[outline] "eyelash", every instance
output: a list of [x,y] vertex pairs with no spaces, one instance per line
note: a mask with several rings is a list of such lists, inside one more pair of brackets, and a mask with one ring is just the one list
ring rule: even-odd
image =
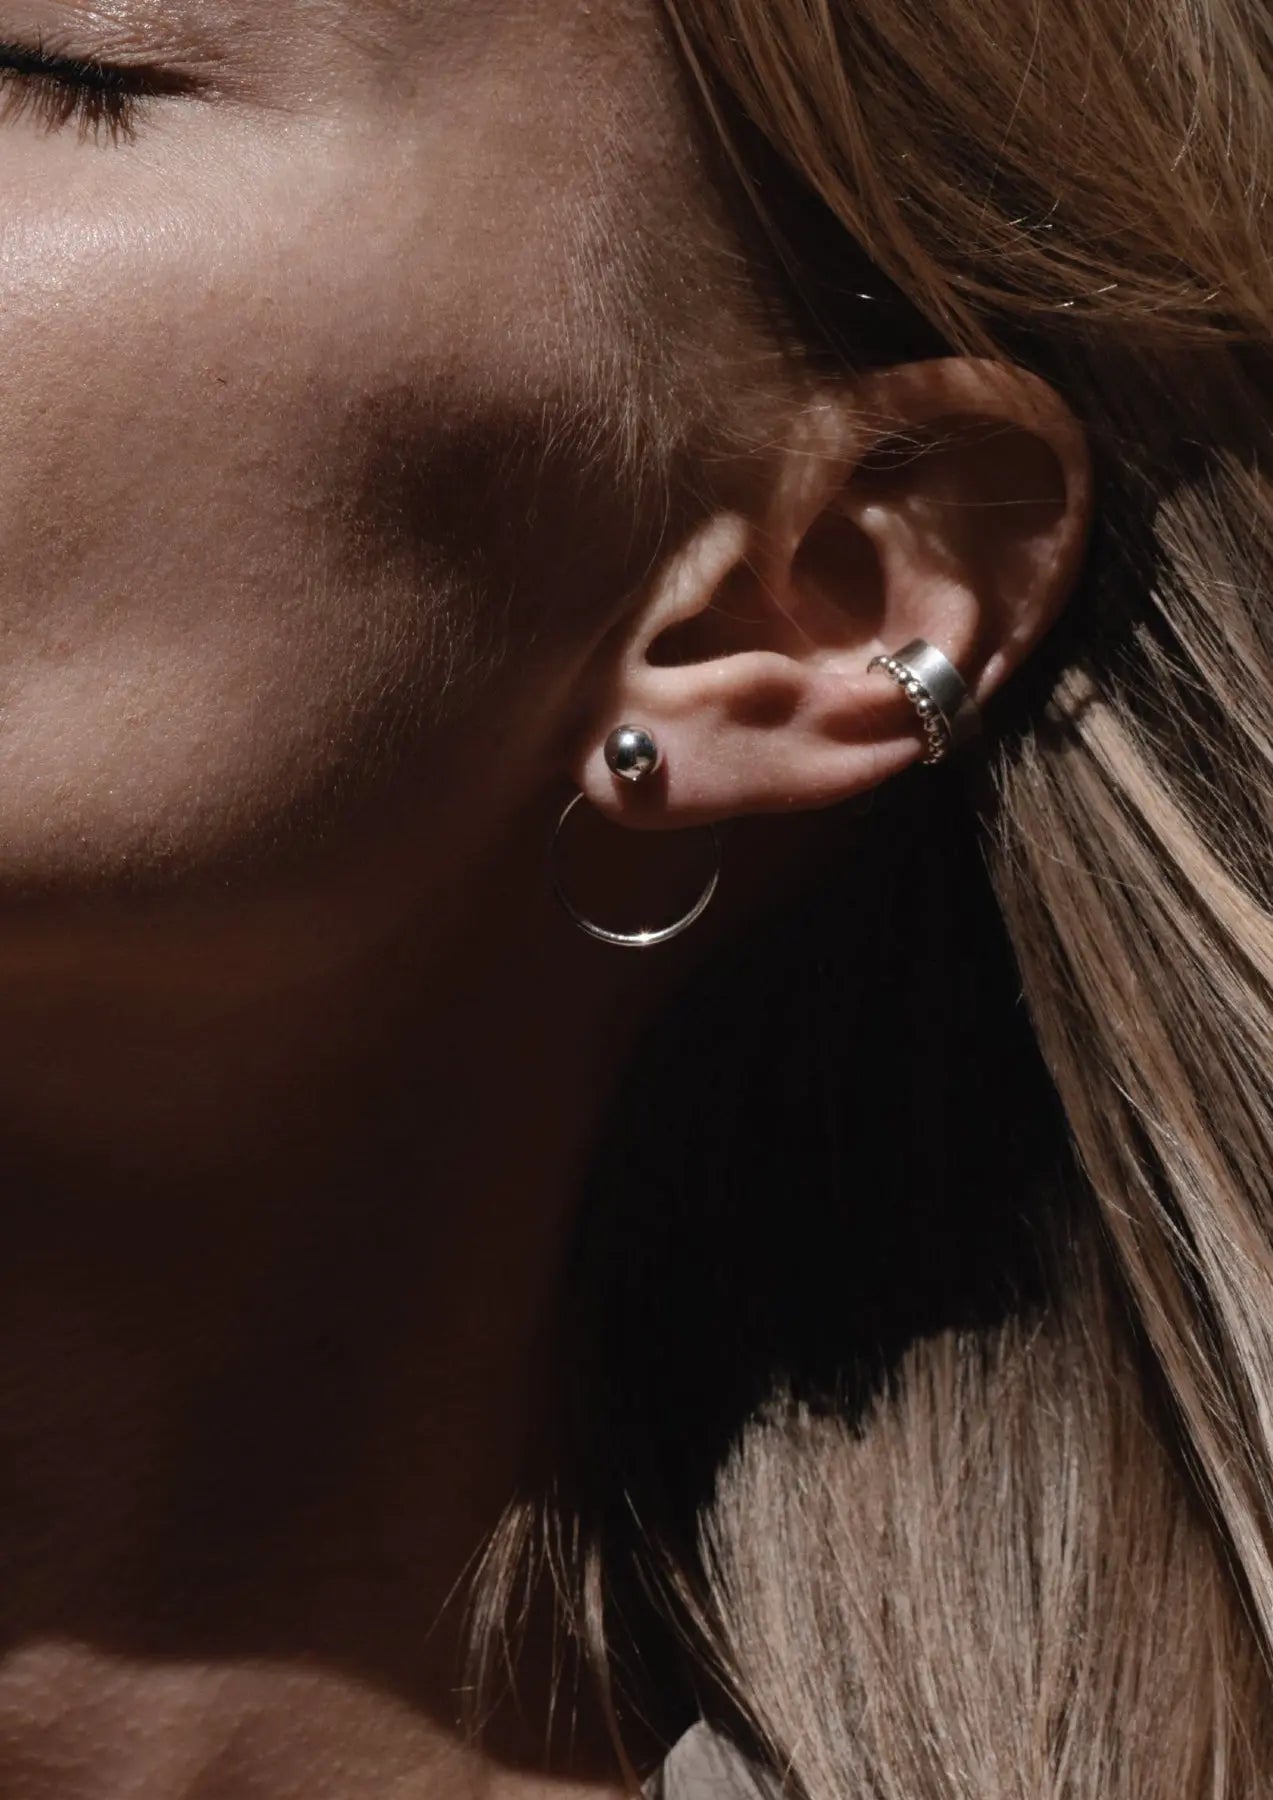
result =
[[35,48],[0,42],[0,120],[7,121],[26,114],[52,131],[76,123],[81,137],[107,135],[113,141],[133,137],[140,103],[146,91],[138,74],[98,62],[54,55],[44,50],[38,40]]

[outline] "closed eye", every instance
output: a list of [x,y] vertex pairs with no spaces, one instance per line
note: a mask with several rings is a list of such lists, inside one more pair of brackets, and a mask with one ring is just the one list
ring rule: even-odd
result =
[[75,125],[81,137],[106,135],[113,141],[134,136],[139,113],[148,95],[172,90],[180,84],[155,78],[148,71],[52,53],[37,42],[36,47],[0,42],[0,122],[26,116],[49,130]]

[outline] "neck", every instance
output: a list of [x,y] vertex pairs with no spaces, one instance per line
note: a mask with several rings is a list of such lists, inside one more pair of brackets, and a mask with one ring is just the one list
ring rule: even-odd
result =
[[[0,1261],[0,1431],[12,1482],[0,1506],[7,1618],[18,1687],[0,1681],[1,1742],[17,1744],[23,1769],[64,1750],[34,1719],[50,1702],[33,1669],[63,1696],[82,1685],[56,1658],[74,1655],[111,1672],[92,1687],[105,1769],[135,1740],[135,1697],[113,1714],[98,1688],[118,1693],[120,1663],[249,1681],[244,1671],[320,1666],[340,1690],[313,1703],[315,1745],[340,1708],[389,1707],[410,1761],[454,1745],[461,1578],[523,1475],[550,1400],[553,1306],[578,1183],[627,1043],[675,970],[653,983],[642,959],[589,946],[537,898],[521,906],[510,932],[505,870],[429,939],[397,928],[294,972],[309,918],[266,942],[246,941],[247,925],[190,915],[180,943],[116,921],[110,956],[134,981],[80,980],[80,958],[27,957],[9,981],[0,1069],[0,1140],[10,1169]],[[206,1738],[218,1730],[212,1699],[186,1707]],[[251,987],[243,971],[284,966],[290,978]],[[5,1793],[29,1791],[0,1765]],[[100,1791],[123,1791],[118,1768]]]

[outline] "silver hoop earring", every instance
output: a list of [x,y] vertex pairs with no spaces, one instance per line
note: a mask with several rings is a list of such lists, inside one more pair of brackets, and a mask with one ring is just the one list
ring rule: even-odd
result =
[[[586,795],[581,791],[568,802],[559,818],[551,840],[549,857],[552,889],[558,901],[577,927],[588,935],[612,946],[646,949],[675,938],[688,929],[703,915],[717,890],[722,866],[722,836],[717,824],[709,825],[716,864],[706,885],[689,911],[665,927],[634,932],[615,931],[589,918],[574,905],[561,884],[556,865],[558,846],[565,823]],[[638,782],[662,767],[662,752],[653,735],[643,727],[625,724],[612,731],[605,744],[606,763],[619,779]]]
[[935,645],[917,637],[895,653],[877,655],[868,663],[868,672],[879,667],[901,687],[919,715],[927,742],[922,762],[933,765],[980,731],[981,714],[956,666]]

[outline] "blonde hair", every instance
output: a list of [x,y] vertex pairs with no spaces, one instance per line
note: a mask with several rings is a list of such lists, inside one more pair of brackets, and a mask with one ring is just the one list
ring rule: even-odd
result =
[[[679,1531],[661,1529],[643,1586],[691,1643],[699,1697],[744,1736],[784,1790],[816,1800],[1220,1800],[1273,1791],[1273,969],[1273,610],[1273,285],[1266,218],[1273,143],[1273,26],[1258,0],[1035,0],[666,0],[677,37],[741,181],[761,211],[809,354],[885,359],[900,312],[919,342],[1011,359],[1050,379],[1089,429],[1100,479],[1100,515],[1085,576],[1066,619],[998,710],[961,829],[980,845],[1073,1161],[1040,1297],[1007,1319],[934,1329],[852,1406],[750,1393]],[[598,1533],[575,1623],[600,1647],[608,1576]],[[956,790],[901,783],[896,814],[932,821]],[[978,1125],[995,1160],[996,1101],[982,1098]],[[855,292],[857,258],[879,278],[873,302]],[[659,1511],[623,1488],[646,1533]]]

